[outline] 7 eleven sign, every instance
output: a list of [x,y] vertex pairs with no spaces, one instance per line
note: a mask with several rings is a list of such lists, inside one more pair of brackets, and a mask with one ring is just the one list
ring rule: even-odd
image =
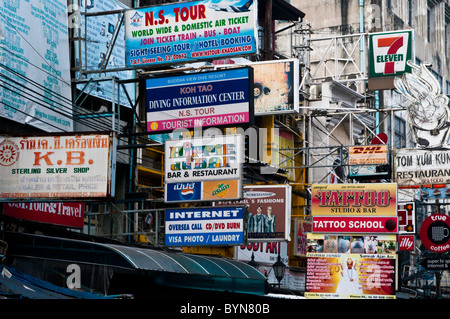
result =
[[409,65],[408,67],[405,61],[412,60],[413,54],[413,30],[408,30],[406,31],[387,32],[379,33],[374,33],[369,35],[369,77],[396,76],[411,71]]

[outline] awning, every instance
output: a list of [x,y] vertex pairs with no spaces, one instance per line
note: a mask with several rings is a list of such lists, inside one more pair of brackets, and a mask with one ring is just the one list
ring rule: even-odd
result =
[[[170,250],[146,248],[117,244],[96,242],[22,233],[10,233],[8,236],[9,252],[11,256],[24,260],[34,259],[47,262],[52,261],[60,267],[60,271],[64,272],[64,266],[72,263],[97,266],[107,266],[113,269],[115,275],[125,274],[129,276],[136,275],[152,278],[152,282],[160,286],[219,291],[264,295],[266,291],[266,277],[248,264],[228,258],[188,254]],[[122,291],[114,291],[114,293],[129,293],[125,286]]]

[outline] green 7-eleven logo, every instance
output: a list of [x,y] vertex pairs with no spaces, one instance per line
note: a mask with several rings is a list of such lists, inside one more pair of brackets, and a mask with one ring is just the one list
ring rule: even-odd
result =
[[369,46],[370,62],[369,77],[398,75],[407,71],[406,61],[411,59],[412,55],[412,47],[411,42],[412,36],[412,31],[406,31],[402,32],[377,34],[370,35]]

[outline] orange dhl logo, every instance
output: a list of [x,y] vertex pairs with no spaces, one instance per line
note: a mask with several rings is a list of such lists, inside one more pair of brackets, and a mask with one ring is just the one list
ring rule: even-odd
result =
[[382,154],[386,152],[385,147],[381,146],[367,146],[365,147],[354,147],[350,150],[350,154],[372,154],[376,153],[378,154]]

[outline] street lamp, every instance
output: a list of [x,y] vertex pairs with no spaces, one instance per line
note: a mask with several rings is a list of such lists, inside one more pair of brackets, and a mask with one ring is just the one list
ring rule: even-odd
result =
[[286,266],[281,260],[280,255],[278,252],[278,257],[276,262],[274,263],[272,267],[274,271],[274,274],[277,280],[278,280],[279,288],[281,288],[281,283],[280,283],[284,276]]
[[256,269],[258,269],[259,265],[259,263],[254,260],[254,253],[252,251],[251,261],[247,264],[255,268]]

